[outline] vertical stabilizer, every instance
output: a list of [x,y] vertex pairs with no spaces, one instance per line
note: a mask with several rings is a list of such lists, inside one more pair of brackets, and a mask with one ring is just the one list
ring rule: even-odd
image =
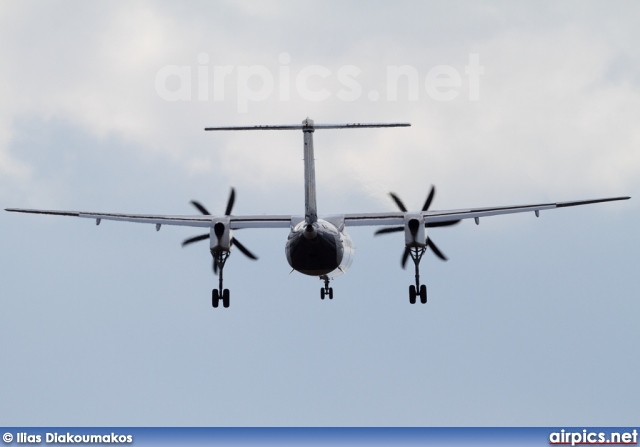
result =
[[304,160],[305,204],[305,220],[309,225],[317,221],[316,187],[315,178],[315,166],[313,140],[314,126],[314,121],[308,118],[302,122],[303,126],[302,128],[304,136]]

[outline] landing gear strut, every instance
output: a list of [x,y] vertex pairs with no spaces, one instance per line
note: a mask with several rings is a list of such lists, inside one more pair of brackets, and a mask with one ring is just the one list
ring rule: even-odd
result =
[[329,285],[330,280],[328,276],[324,275],[319,278],[324,281],[324,286],[321,290],[321,299],[323,299],[323,301],[328,294],[329,299],[333,299],[333,290]]
[[219,284],[218,289],[212,289],[212,307],[217,308],[221,299],[224,308],[228,308],[230,303],[230,293],[228,289],[223,289],[223,269],[230,252],[228,251],[212,251],[212,255],[214,259],[214,271],[219,275]]
[[426,285],[420,285],[419,263],[426,250],[426,247],[412,247],[407,249],[415,266],[415,285],[411,285],[409,288],[409,299],[411,304],[415,304],[418,295],[422,304],[427,304],[427,292]]

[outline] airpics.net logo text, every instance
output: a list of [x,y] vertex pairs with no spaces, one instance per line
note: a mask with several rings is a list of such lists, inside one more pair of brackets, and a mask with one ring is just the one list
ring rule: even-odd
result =
[[363,86],[364,71],[355,65],[344,65],[334,70],[322,65],[308,65],[294,70],[291,65],[291,56],[287,53],[281,53],[278,58],[278,66],[275,70],[263,65],[210,65],[210,56],[205,52],[198,54],[196,66],[165,65],[157,73],[155,79],[155,89],[160,98],[167,101],[213,101],[220,102],[230,100],[234,96],[239,114],[248,112],[250,104],[271,99],[276,95],[279,101],[290,101],[295,94],[300,99],[313,102],[319,102],[335,98],[341,101],[352,102],[364,98],[370,102],[385,101],[394,102],[399,100],[418,101],[425,97],[437,101],[451,101],[461,97],[464,78],[468,101],[478,101],[480,96],[480,76],[484,74],[484,67],[480,65],[479,54],[469,54],[463,75],[451,65],[436,65],[423,74],[413,65],[388,65],[382,83],[384,93],[372,88],[365,93]]

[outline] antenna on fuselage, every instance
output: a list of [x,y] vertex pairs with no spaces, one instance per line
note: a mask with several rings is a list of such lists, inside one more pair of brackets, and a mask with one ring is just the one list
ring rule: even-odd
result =
[[313,141],[313,132],[317,129],[341,129],[364,128],[391,127],[409,127],[411,123],[357,123],[335,124],[315,124],[314,121],[307,117],[300,125],[269,125],[208,127],[203,130],[208,131],[237,130],[302,130],[304,137],[304,155],[305,177],[305,220],[307,224],[313,224],[317,219],[314,154]]

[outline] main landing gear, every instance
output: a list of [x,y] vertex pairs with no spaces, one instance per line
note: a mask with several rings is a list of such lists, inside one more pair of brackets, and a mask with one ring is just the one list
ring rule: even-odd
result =
[[319,278],[324,281],[324,286],[321,290],[321,299],[324,300],[326,295],[330,299],[334,298],[333,297],[333,290],[329,285],[330,280],[327,275],[324,275]]
[[229,255],[229,251],[219,251],[213,252],[212,250],[212,255],[214,258],[214,265],[213,263],[214,273],[219,274],[219,285],[218,289],[212,289],[212,306],[216,309],[219,305],[219,301],[222,300],[223,308],[228,308],[230,304],[230,294],[229,289],[223,289],[223,269]]
[[415,266],[415,278],[416,284],[409,287],[409,299],[411,304],[416,304],[416,299],[419,295],[420,301],[423,305],[427,303],[427,290],[426,285],[420,285],[419,263],[426,250],[426,247],[412,247],[407,249],[413,261]]

